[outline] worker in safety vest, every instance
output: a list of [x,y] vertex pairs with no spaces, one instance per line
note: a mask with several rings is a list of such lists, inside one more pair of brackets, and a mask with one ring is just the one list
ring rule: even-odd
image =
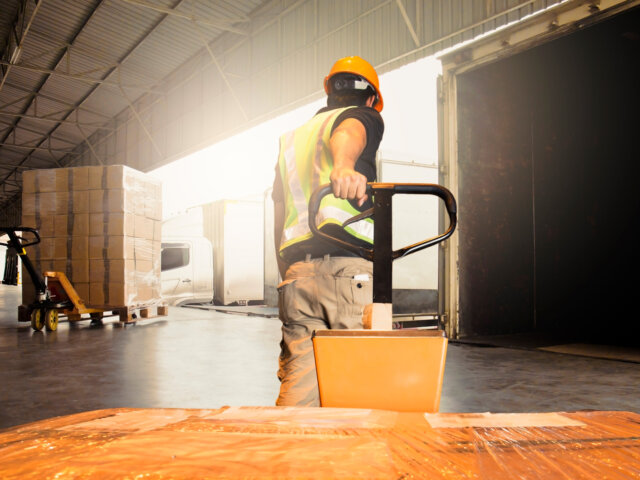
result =
[[275,224],[274,229],[276,251],[280,273],[284,280],[279,286],[279,310],[282,323],[282,337],[278,376],[281,384],[277,405],[320,406],[311,335],[315,329],[362,329],[363,307],[372,302],[372,263],[346,250],[335,247],[313,236],[308,226],[308,204],[311,194],[319,185],[331,183],[334,195],[325,196],[318,211],[317,224],[333,236],[347,237],[350,242],[371,248],[373,241],[373,220],[367,219],[342,227],[344,221],[373,206],[366,194],[366,183],[376,180],[375,156],[384,132],[384,124],[380,113],[383,103],[376,71],[368,62],[357,56],[337,60],[323,83],[327,96],[327,107],[322,108],[305,124],[281,137],[280,149],[273,190]]

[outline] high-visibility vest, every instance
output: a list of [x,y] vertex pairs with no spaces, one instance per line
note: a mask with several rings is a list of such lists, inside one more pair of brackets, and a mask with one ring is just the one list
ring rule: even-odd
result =
[[[280,252],[290,246],[313,237],[308,225],[308,203],[313,192],[319,186],[330,182],[330,176],[333,166],[333,159],[330,151],[329,142],[333,125],[337,117],[352,106],[332,110],[315,115],[310,121],[300,127],[281,136],[278,164],[283,186],[285,204],[284,227],[280,244]],[[341,225],[348,219],[361,213],[351,205],[348,200],[339,199],[330,194],[322,198],[316,219],[316,224],[320,228],[330,223]],[[344,229],[355,237],[368,243],[373,244],[373,221],[369,218],[347,225]]]

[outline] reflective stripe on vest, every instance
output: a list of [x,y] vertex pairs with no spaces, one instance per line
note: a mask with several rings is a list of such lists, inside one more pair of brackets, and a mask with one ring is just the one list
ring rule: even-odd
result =
[[[330,174],[333,167],[333,160],[329,152],[329,141],[333,125],[336,119],[348,107],[318,114],[303,126],[282,136],[280,140],[279,166],[285,198],[285,216],[280,251],[296,243],[309,239],[312,235],[308,226],[308,202],[311,195],[318,186],[330,182]],[[340,225],[348,219],[360,213],[346,200],[338,199],[328,194],[321,202],[315,224],[321,227],[329,223]],[[345,226],[346,231],[355,237],[373,244],[373,223],[370,218]]]

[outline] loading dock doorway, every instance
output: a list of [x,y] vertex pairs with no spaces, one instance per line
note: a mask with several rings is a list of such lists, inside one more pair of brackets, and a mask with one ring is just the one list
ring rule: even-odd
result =
[[460,222],[458,251],[459,297],[458,332],[459,338],[532,332],[553,336],[558,341],[601,343],[640,346],[640,322],[637,311],[640,264],[640,199],[638,181],[640,174],[640,9],[635,8],[504,58],[499,58],[456,75],[457,189]]

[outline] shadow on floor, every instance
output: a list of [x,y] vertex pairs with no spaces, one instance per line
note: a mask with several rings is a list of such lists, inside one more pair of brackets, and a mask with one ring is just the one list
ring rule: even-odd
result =
[[557,353],[636,363],[640,363],[640,347],[621,346],[579,341],[570,337],[560,337],[554,334],[534,333],[523,333],[519,334],[467,337],[451,341],[460,344],[474,345],[481,347],[498,347],[515,349],[538,350]]

